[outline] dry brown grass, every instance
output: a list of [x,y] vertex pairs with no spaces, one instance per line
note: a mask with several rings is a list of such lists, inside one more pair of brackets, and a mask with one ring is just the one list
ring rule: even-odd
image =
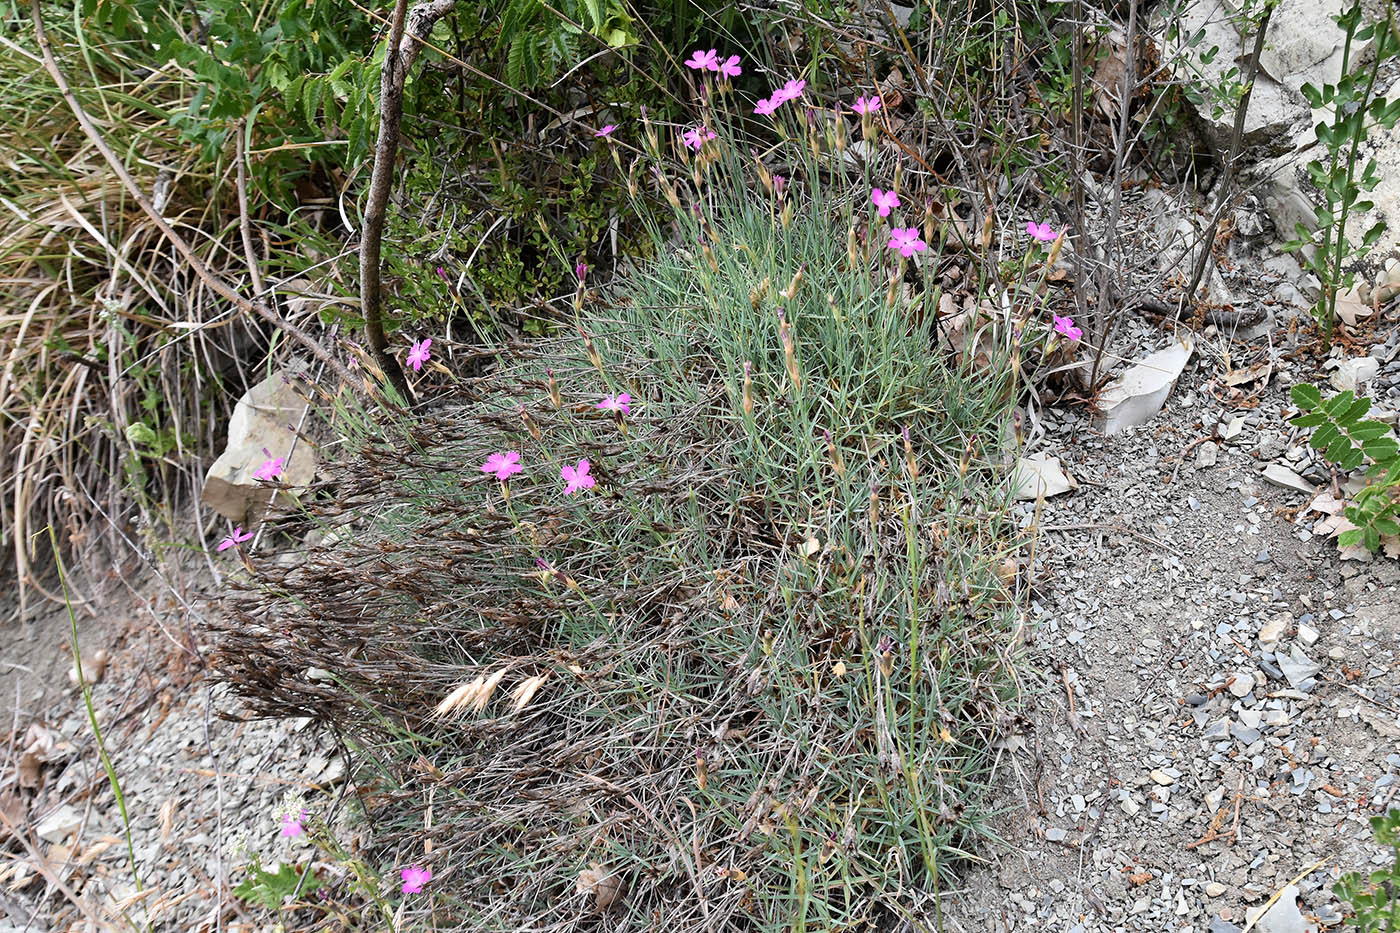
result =
[[[37,57],[31,31],[0,41],[0,84],[7,98],[0,155],[0,338],[0,541],[12,550],[21,587],[45,592],[40,531],[53,525],[62,543],[84,557],[102,552],[100,527],[109,522],[146,533],[146,545],[156,547],[171,537],[177,503],[190,502],[204,465],[200,455],[216,448],[228,401],[241,390],[223,391],[222,379],[236,370],[236,359],[259,355],[266,340],[189,273],[87,139]],[[161,206],[165,217],[214,268],[244,270],[230,185],[201,166],[194,148],[180,140],[167,115],[186,104],[194,86],[178,73],[149,70],[89,35],[79,38],[61,16],[50,23],[54,40],[83,105],[143,189]]]

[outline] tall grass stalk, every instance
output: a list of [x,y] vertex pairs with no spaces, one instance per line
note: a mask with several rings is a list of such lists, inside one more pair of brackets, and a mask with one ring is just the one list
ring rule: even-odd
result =
[[[81,693],[99,757],[119,810],[132,878],[138,894],[144,889],[136,859],[131,831],[131,823],[125,797],[114,765],[108,751],[92,698],[92,689],[83,672],[76,613],[69,595],[68,578],[54,531],[51,526],[47,531],[54,554],[55,563],[67,613],[70,621],[70,644]],[[141,909],[145,917],[144,926],[148,933],[152,929],[148,912],[143,898]]]

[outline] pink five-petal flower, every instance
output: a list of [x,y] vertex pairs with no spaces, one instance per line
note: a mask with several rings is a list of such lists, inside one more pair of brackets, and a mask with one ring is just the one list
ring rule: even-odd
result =
[[783,87],[774,91],[773,96],[774,101],[778,103],[796,99],[801,96],[806,84],[805,80],[795,79],[786,82]]
[[481,471],[495,476],[498,480],[505,481],[515,474],[523,472],[523,467],[519,464],[520,453],[516,451],[504,451],[491,454],[481,466]]
[[1036,240],[1042,242],[1052,242],[1059,236],[1047,220],[1038,224],[1034,222],[1027,222],[1026,228],[1026,232]]
[[858,97],[853,107],[854,112],[863,116],[872,114],[879,110],[881,106],[881,101],[879,95],[868,97]]
[[753,112],[758,115],[772,115],[783,101],[777,99],[776,96],[757,101]]
[[423,340],[414,342],[406,358],[406,362],[415,372],[420,371],[424,363],[428,361],[430,355],[431,337]]
[[617,124],[609,124],[604,126],[595,132],[594,136],[599,138],[610,136],[617,128]]
[[927,250],[927,244],[920,238],[918,228],[911,227],[909,228],[892,228],[888,245],[890,249],[898,250],[903,257],[910,257],[916,252],[921,252]]
[[715,70],[719,68],[716,49],[704,50],[697,49],[692,52],[691,58],[685,61],[686,66],[698,71]]
[[253,472],[253,477],[258,480],[265,481],[271,481],[283,473],[285,464],[286,458],[273,458],[265,448],[264,453],[268,455],[266,460]]
[[893,208],[901,206],[901,202],[895,190],[883,191],[878,188],[873,188],[871,194],[872,203],[876,206],[878,214],[882,217],[887,217]]
[[718,63],[709,70],[718,71],[724,78],[733,78],[738,76],[742,73],[742,69],[740,65],[741,59],[739,55],[730,55],[725,61]]
[[407,868],[401,870],[402,886],[402,892],[406,894],[420,893],[426,883],[433,878],[431,870],[420,865],[415,864]]
[[1052,315],[1054,319],[1054,330],[1068,339],[1076,342],[1080,340],[1082,336],[1082,329],[1075,326],[1071,317],[1065,316]]
[[216,550],[221,552],[227,549],[235,547],[239,544],[250,539],[254,536],[251,532],[243,532],[241,526],[236,526],[233,532],[220,541]]
[[561,468],[561,476],[566,482],[565,495],[572,495],[581,490],[593,488],[596,484],[595,478],[589,474],[590,462],[586,459],[581,459],[572,467],[566,465]]
[[286,838],[294,838],[304,833],[304,821],[306,817],[306,810],[301,810],[298,814],[288,813],[282,815],[280,836]]
[[596,405],[598,409],[620,413],[626,415],[630,414],[630,395],[627,393],[620,393],[615,396],[610,395],[605,397],[601,402]]

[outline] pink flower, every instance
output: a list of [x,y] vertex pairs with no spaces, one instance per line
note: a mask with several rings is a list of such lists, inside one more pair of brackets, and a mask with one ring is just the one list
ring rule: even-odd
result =
[[1052,242],[1058,238],[1058,234],[1052,227],[1048,221],[1037,224],[1034,222],[1027,222],[1026,227],[1026,232],[1036,240],[1042,242]]
[[420,341],[415,341],[406,358],[406,364],[416,371],[421,371],[422,365],[429,359],[432,340],[428,338]]
[[716,134],[704,127],[699,127],[688,130],[682,136],[682,143],[687,147],[697,151],[702,147],[703,143],[717,138]]
[[895,190],[883,191],[878,188],[873,188],[871,193],[872,203],[876,206],[878,213],[881,217],[888,217],[892,209],[900,206],[901,202]]
[[271,481],[283,473],[286,458],[273,458],[265,447],[263,452],[269,457],[252,473],[255,479],[263,481]]
[[630,414],[630,395],[627,393],[621,393],[615,396],[610,395],[605,397],[601,402],[596,405],[596,408],[607,411],[618,412],[625,415]]
[[433,878],[431,870],[420,865],[415,864],[407,868],[401,870],[402,886],[402,892],[406,894],[413,894],[420,893],[427,882]]
[[769,115],[773,114],[782,102],[775,97],[762,99],[757,102],[753,112],[758,115]]
[[587,263],[579,262],[574,268],[577,279],[581,286],[584,282],[588,269]]
[[799,80],[796,79],[787,81],[783,87],[774,91],[772,98],[776,104],[780,104],[786,101],[794,100],[801,96],[806,84],[805,80]]
[[561,470],[561,476],[566,482],[565,495],[572,495],[581,490],[594,488],[596,481],[594,477],[589,475],[590,463],[588,459],[580,459],[574,467],[563,466]]
[[695,70],[702,71],[708,70],[713,71],[719,70],[716,48],[705,51],[697,49],[692,52],[692,57],[684,62],[686,66]]
[[235,547],[239,544],[254,537],[253,533],[249,532],[243,532],[241,526],[236,526],[233,532],[220,541],[217,547],[217,551],[221,552],[227,549]]
[[306,810],[301,810],[298,814],[287,813],[282,816],[280,836],[286,838],[293,838],[300,835],[304,832],[303,822],[306,816]]
[[594,133],[595,138],[609,137],[617,128],[617,125],[613,124],[609,124],[604,126]]
[[892,228],[888,244],[888,248],[898,250],[903,257],[910,257],[916,252],[921,252],[927,250],[927,244],[920,238],[918,228],[911,227],[909,228]]
[[781,199],[783,197],[787,181],[785,177],[774,173],[773,178],[774,194]]
[[1052,315],[1054,320],[1054,330],[1067,338],[1071,341],[1079,341],[1082,336],[1082,329],[1075,326],[1071,317],[1065,316]]
[[858,97],[853,107],[854,112],[863,116],[872,114],[879,110],[881,106],[881,98],[877,95],[868,98],[864,97]]
[[725,78],[733,78],[739,76],[742,72],[740,65],[740,56],[736,55],[731,55],[724,62],[716,64],[710,67],[710,70],[717,71]]
[[496,452],[489,456],[480,468],[482,472],[493,474],[498,480],[505,481],[515,474],[523,472],[523,467],[519,465],[520,453],[516,451]]

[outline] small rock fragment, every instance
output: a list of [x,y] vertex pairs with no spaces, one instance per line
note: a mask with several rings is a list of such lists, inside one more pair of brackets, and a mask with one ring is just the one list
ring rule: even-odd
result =
[[1263,471],[1262,475],[1264,479],[1274,484],[1286,488],[1290,488],[1311,495],[1315,492],[1314,486],[1292,470],[1277,464],[1269,464]]
[[1050,497],[1067,492],[1076,487],[1073,482],[1064,473],[1058,459],[1042,453],[1031,457],[1018,459],[1014,480],[1015,488],[1015,498],[1019,500],[1035,500],[1042,496]]
[[1191,356],[1193,349],[1191,343],[1176,343],[1143,359],[1126,371],[1103,390],[1100,396],[1101,409],[1100,428],[1107,436],[1145,423],[1155,416],[1161,408]]
[[1315,933],[1316,926],[1305,921],[1297,905],[1299,890],[1296,885],[1288,885],[1266,912],[1263,908],[1250,908],[1247,912],[1247,920],[1258,933]]

